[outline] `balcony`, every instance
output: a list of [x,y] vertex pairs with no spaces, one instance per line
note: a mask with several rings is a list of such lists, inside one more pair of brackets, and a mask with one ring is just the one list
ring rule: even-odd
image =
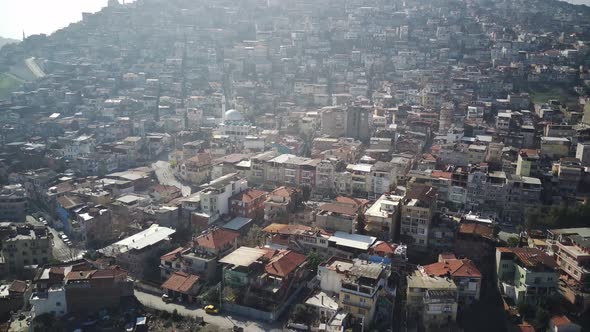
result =
[[371,308],[371,304],[368,303],[364,303],[356,302],[344,299],[342,302],[345,305],[352,306],[368,310],[372,309]]

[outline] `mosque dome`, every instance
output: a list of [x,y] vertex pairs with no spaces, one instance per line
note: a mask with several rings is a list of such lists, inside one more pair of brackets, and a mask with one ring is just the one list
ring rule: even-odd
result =
[[228,121],[244,121],[244,116],[238,111],[234,109],[231,109],[225,112],[225,120]]

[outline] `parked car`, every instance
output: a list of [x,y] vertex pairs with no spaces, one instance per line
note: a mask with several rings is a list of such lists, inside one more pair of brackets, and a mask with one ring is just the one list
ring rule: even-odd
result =
[[162,298],[163,302],[168,303],[174,302],[173,301],[174,299],[166,294],[163,294],[161,298]]
[[220,310],[213,305],[210,304],[206,306],[205,305],[204,309],[207,314],[218,314]]

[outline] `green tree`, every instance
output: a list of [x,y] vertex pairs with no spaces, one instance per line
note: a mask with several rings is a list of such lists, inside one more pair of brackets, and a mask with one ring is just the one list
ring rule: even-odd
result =
[[515,237],[509,237],[507,240],[507,246],[510,247],[517,247],[519,244],[519,238]]
[[324,259],[319,253],[315,252],[311,252],[308,256],[307,258],[307,262],[310,268],[310,269],[314,274],[317,273],[318,266],[324,261]]

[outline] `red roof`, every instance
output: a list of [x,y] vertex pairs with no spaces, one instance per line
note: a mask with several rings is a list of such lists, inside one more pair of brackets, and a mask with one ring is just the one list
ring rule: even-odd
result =
[[205,234],[198,236],[195,240],[195,246],[212,249],[220,249],[232,242],[239,237],[239,233],[230,230],[218,228],[209,231]]
[[451,259],[424,266],[424,270],[426,274],[433,276],[437,276],[441,277],[449,274],[453,277],[481,277],[481,273],[473,263],[471,260],[465,259]]
[[290,197],[294,194],[296,190],[294,188],[282,186],[274,190],[273,190],[271,194],[274,195],[282,197]]
[[557,264],[555,260],[550,256],[543,251],[537,248],[521,247],[523,248],[510,248],[500,247],[496,248],[502,252],[513,252],[520,261],[523,264],[527,267],[533,268],[534,267],[543,266],[554,269],[557,268]]
[[287,276],[306,261],[307,257],[304,255],[293,251],[287,250],[283,250],[274,256],[269,263],[265,266],[265,270],[268,274],[276,276],[283,277]]
[[377,241],[371,248],[373,252],[377,253],[388,254],[392,254],[394,253],[397,246],[384,241]]
[[9,292],[24,293],[27,289],[27,283],[24,281],[18,280],[14,280],[11,284],[9,288]]
[[230,199],[240,201],[247,203],[255,200],[268,194],[268,192],[256,189],[248,189],[244,191],[235,195]]
[[564,315],[561,315],[557,316],[553,316],[551,319],[551,323],[555,326],[559,327],[560,326],[567,325],[571,324],[571,320],[566,316]]
[[523,323],[523,324],[518,325],[518,330],[522,332],[535,332],[535,328],[531,325],[527,323]]
[[167,280],[162,284],[162,288],[170,290],[181,293],[188,293],[194,286],[199,281],[199,277],[195,275],[182,272],[175,272],[171,274],[168,280]]
[[167,262],[172,262],[176,260],[180,255],[183,251],[188,250],[188,249],[181,247],[179,247],[165,254],[160,257],[160,260],[163,260]]
[[357,207],[365,205],[369,203],[369,201],[365,199],[358,198],[354,198],[342,196],[338,196],[335,200],[336,202],[345,203],[346,203],[357,206]]
[[446,172],[438,170],[433,170],[431,173],[431,177],[436,178],[440,178],[451,179],[452,175],[452,173],[450,172]]
[[493,239],[493,228],[489,226],[483,224],[475,223],[461,223],[459,227],[459,233],[466,234],[471,234],[480,236],[486,238]]
[[356,215],[358,212],[357,206],[345,203],[340,203],[336,202],[338,203],[325,203],[320,205],[319,208],[320,211],[324,211],[331,212],[339,214],[348,215]]

